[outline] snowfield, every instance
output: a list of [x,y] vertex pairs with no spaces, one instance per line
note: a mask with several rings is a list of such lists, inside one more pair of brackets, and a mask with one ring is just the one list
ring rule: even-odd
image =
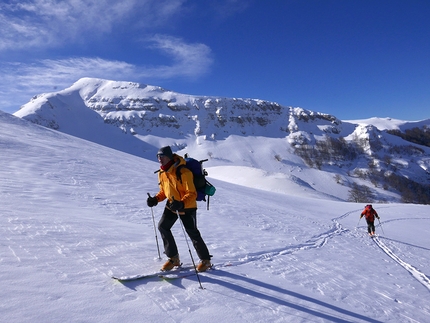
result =
[[[381,225],[377,226],[377,238],[367,237],[365,220],[358,219],[364,205],[337,201],[335,188],[344,189],[341,185],[333,186],[329,197],[316,192],[300,181],[291,182],[262,171],[251,170],[249,166],[222,166],[209,160],[206,164],[210,181],[218,188],[207,211],[205,202],[199,202],[198,220],[200,230],[213,256],[215,269],[199,275],[203,289],[195,275],[180,279],[165,280],[155,277],[124,283],[112,279],[111,275],[125,275],[157,272],[163,261],[158,255],[151,209],[146,206],[146,195],[157,191],[157,161],[137,157],[62,133],[44,128],[0,111],[1,182],[0,187],[0,233],[1,320],[10,323],[43,322],[394,322],[430,322],[430,240],[428,234],[430,223],[430,206],[406,204],[373,204],[381,217]],[[174,232],[184,265],[191,266],[191,258],[181,227],[177,222]],[[156,222],[160,217],[163,204],[153,208]],[[223,141],[223,150],[235,151],[237,145],[226,147],[228,141]],[[153,137],[154,146],[166,139]],[[313,172],[314,177],[313,182],[319,182],[318,172]],[[216,144],[210,150],[217,156]]]

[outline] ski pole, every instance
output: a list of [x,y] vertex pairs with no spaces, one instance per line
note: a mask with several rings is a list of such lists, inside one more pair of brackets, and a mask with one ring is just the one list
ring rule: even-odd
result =
[[385,236],[385,232],[384,231],[381,223],[379,218],[378,216],[378,221],[380,225],[382,231]]
[[[151,211],[153,223],[155,235],[156,242],[158,253],[158,259],[161,259],[160,250],[158,240],[157,232],[155,222],[153,210],[152,206],[151,208]],[[147,192],[149,198],[150,197],[151,197],[149,192],[148,194]]]
[[180,217],[179,212],[177,209],[176,212],[177,215],[182,228],[185,239],[188,249],[193,265],[198,281],[201,289],[204,289],[201,282],[195,263],[194,258],[193,258],[189,243],[187,238],[185,228]]
[[360,222],[362,217],[360,216],[357,226],[357,228]]

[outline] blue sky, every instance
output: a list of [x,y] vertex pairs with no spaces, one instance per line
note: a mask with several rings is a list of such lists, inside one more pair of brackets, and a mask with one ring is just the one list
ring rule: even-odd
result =
[[430,1],[426,0],[220,0],[121,0],[5,0],[0,5],[0,109],[13,114],[34,95],[66,88],[82,77],[94,77],[155,85],[184,94],[264,99],[282,104],[331,114],[343,120],[376,117],[388,117],[405,120],[420,120],[430,118]]

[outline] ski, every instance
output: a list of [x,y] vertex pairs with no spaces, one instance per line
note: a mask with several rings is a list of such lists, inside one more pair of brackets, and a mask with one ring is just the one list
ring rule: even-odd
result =
[[161,274],[161,272],[159,273],[144,274],[140,274],[125,276],[112,276],[113,279],[120,281],[130,281],[142,279],[147,278],[156,277]]
[[[186,266],[181,266],[169,271],[160,271],[152,273],[120,276],[114,276],[116,275],[110,276],[114,279],[121,282],[124,282],[137,280],[151,278],[160,278],[166,280],[170,280],[184,278],[195,275],[197,274],[193,265],[188,265]],[[212,270],[216,270],[216,267],[227,267],[233,265],[228,263],[229,264],[218,265],[214,265],[205,272],[197,272],[200,274],[212,271]]]
[[119,276],[113,275],[112,278],[114,279],[122,282],[131,281],[142,279],[158,277],[162,277],[166,275],[173,275],[181,273],[181,271],[188,270],[194,267],[188,266],[184,267],[182,266],[177,268],[170,271],[160,271],[152,273],[144,274],[127,275],[123,276]]
[[177,279],[184,278],[192,276],[195,276],[196,274],[195,270],[194,270],[187,272],[171,273],[167,273],[157,276],[160,278],[166,280],[172,280]]
[[[191,269],[187,271],[183,271],[175,273],[173,273],[167,272],[161,275],[159,275],[159,277],[165,280],[171,280],[189,277],[191,276],[195,276],[196,274],[196,272],[194,268]],[[207,270],[203,272],[198,272],[199,275],[209,273],[214,270],[216,269],[213,266]]]

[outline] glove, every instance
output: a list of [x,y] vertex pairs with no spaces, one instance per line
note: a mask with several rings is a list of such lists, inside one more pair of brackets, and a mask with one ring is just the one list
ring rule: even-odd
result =
[[381,216],[376,216],[379,221],[380,217]]
[[362,214],[360,217],[360,220],[363,216]]
[[158,201],[156,197],[154,196],[155,197],[151,197],[148,193],[147,204],[149,207],[153,207],[157,205],[158,203]]
[[181,201],[174,200],[170,203],[169,208],[174,211],[179,211],[183,210],[184,207],[184,203]]

